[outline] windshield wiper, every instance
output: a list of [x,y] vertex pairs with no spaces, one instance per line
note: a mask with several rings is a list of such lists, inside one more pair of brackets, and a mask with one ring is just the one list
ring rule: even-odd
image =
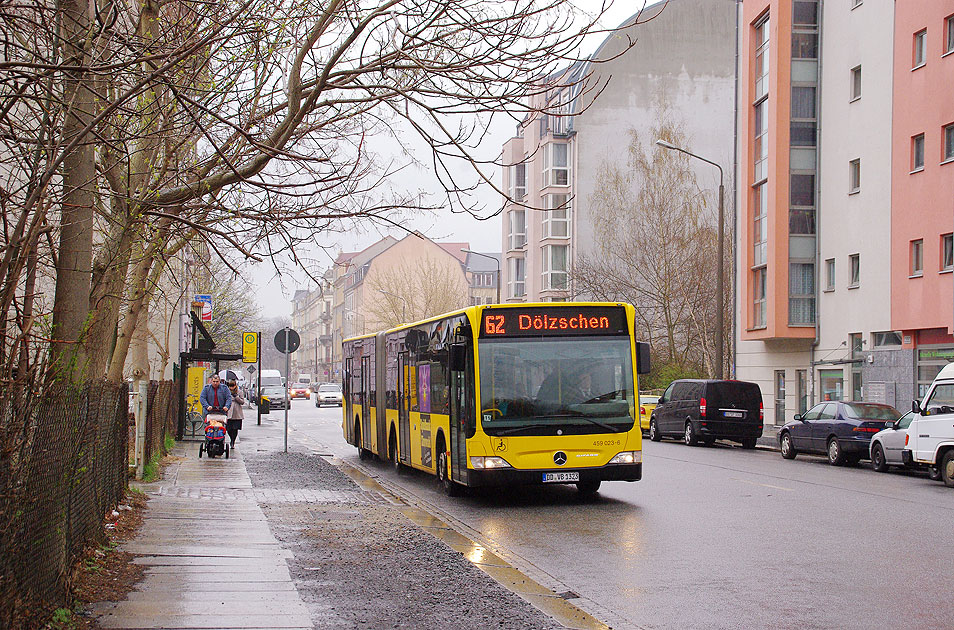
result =
[[[549,414],[533,416],[529,418],[568,418],[584,420],[605,429],[611,433],[623,432],[626,429],[620,429],[585,416],[577,414]],[[504,430],[497,433],[494,435],[506,435],[518,432],[526,429],[549,428],[560,428],[560,425],[538,423],[534,423]]]

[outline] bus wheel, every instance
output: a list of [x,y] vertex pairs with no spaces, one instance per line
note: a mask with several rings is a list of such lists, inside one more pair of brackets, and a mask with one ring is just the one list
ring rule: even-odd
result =
[[397,451],[397,443],[393,431],[389,441],[389,448],[388,452],[392,467],[397,474],[402,474],[403,467],[399,460],[399,457]]
[[593,496],[597,494],[601,484],[601,480],[584,480],[576,483],[577,489],[580,495],[587,497]]
[[447,496],[456,497],[462,495],[462,487],[450,478],[448,470],[448,460],[445,446],[443,442],[440,442],[438,451],[437,464],[437,476],[442,489]]

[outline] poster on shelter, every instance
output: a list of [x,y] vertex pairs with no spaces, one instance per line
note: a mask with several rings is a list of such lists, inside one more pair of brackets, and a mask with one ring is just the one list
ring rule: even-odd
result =
[[430,364],[423,364],[418,366],[418,390],[419,410],[423,413],[430,413]]

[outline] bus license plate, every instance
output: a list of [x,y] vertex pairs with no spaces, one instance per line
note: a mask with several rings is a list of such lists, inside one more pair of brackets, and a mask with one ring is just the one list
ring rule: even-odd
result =
[[741,418],[743,417],[743,413],[738,411],[728,411],[724,413],[724,416],[728,418]]
[[579,472],[555,472],[553,473],[543,473],[543,483],[552,482],[574,482],[579,481]]

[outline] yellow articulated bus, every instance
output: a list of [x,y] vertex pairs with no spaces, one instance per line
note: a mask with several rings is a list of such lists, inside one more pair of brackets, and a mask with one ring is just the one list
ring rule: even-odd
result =
[[642,475],[641,432],[638,420],[637,375],[649,372],[649,345],[634,339],[634,306],[618,303],[562,303],[475,306],[379,333],[346,339],[343,343],[343,432],[347,441],[358,448],[361,458],[376,456],[389,461],[399,471],[406,466],[436,474],[446,494],[457,495],[464,487],[503,486],[518,484],[575,484],[582,494],[595,494],[603,480],[639,481]]

